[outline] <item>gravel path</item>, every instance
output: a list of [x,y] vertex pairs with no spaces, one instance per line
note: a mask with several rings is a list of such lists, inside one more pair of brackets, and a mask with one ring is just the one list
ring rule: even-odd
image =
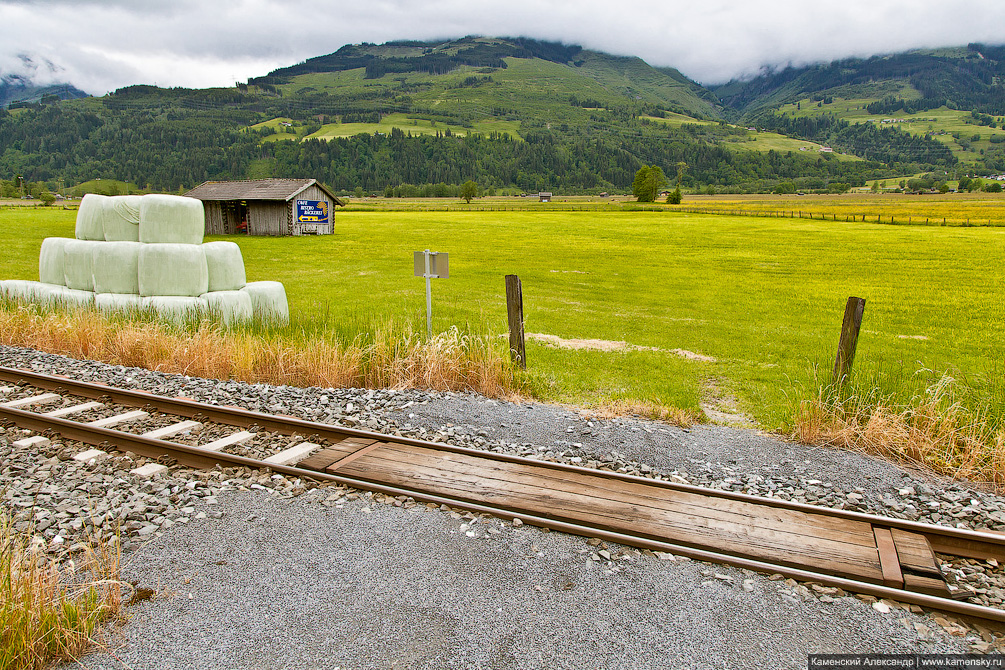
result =
[[590,558],[594,551],[583,538],[488,520],[475,523],[420,506],[407,509],[360,500],[326,508],[323,488],[291,500],[250,492],[220,498],[226,523],[202,521],[163,535],[133,555],[125,573],[161,595],[130,610],[131,621],[109,640],[114,654],[95,654],[83,660],[85,668],[491,668],[496,670],[535,668],[805,668],[807,652],[946,651],[967,647],[939,630],[928,635],[939,642],[920,642],[912,623],[924,620],[904,612],[882,614],[851,596],[828,604],[751,573],[689,561],[663,561],[629,552],[611,568]]
[[[123,577],[155,590],[154,598],[128,607],[129,623],[108,633],[108,651],[83,658],[84,668],[240,667],[261,668],[640,668],[662,666],[704,668],[800,668],[810,652],[906,652],[991,651],[1003,647],[1001,639],[947,618],[739,570],[644,552],[396,500],[241,470],[197,472],[175,466],[167,476],[149,481],[128,473],[145,460],[120,454],[90,466],[71,460],[78,446],[56,442],[39,453],[12,447],[19,430],[0,431],[0,499],[21,527],[60,559],[72,556],[83,533],[109,539],[120,526],[127,557]],[[278,387],[206,380],[63,358],[23,349],[0,347],[0,364],[152,391],[482,448],[832,506],[968,527],[1005,529],[1005,501],[986,492],[908,472],[886,462],[859,455],[792,444],[755,431],[711,426],[686,430],[634,419],[600,420],[562,407],[498,402],[470,394]],[[948,567],[948,578],[980,603],[1001,604],[1005,582],[998,567],[974,561],[960,561]]]

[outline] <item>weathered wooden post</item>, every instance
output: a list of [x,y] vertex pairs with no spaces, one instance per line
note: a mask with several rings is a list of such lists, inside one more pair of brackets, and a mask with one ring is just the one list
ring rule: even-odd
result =
[[513,361],[519,364],[522,369],[526,369],[526,362],[522,289],[521,281],[517,275],[505,275],[506,298],[508,317],[510,354]]
[[849,297],[846,305],[833,375],[835,384],[842,384],[847,377],[851,370],[856,351],[857,343],[865,306],[865,299],[854,297]]

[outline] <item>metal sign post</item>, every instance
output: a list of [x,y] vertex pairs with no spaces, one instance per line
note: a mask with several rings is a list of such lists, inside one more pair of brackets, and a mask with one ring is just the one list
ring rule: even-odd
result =
[[431,313],[431,278],[449,278],[448,253],[433,252],[427,249],[423,251],[417,251],[413,253],[414,276],[424,277],[426,284],[427,330],[427,336],[430,340],[432,336]]

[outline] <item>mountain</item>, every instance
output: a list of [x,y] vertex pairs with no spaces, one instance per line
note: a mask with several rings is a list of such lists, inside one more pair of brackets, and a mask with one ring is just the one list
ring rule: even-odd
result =
[[[550,191],[584,193],[629,189],[638,168],[656,164],[673,176],[684,162],[683,186],[714,191],[767,191],[783,184],[801,189],[841,191],[873,179],[930,171],[955,172],[964,158],[987,168],[998,159],[991,133],[965,155],[936,133],[853,118],[874,103],[927,100],[922,91],[952,90],[955,101],[994,106],[1001,84],[996,71],[1000,52],[988,47],[962,49],[954,56],[919,53],[785,70],[707,90],[672,68],[654,68],[639,58],[611,55],[576,46],[528,39],[468,36],[457,40],[346,45],[338,51],[273,71],[232,88],[194,89],[129,86],[99,98],[57,101],[50,97],[29,108],[0,113],[0,178],[19,172],[32,181],[82,183],[100,176],[172,191],[210,179],[312,176],[341,192],[382,192],[400,195],[447,194],[469,178],[489,192]],[[956,86],[942,73],[949,64],[981,83]],[[925,111],[931,117],[947,110]]]
[[16,106],[19,102],[36,103],[45,99],[46,101],[76,99],[87,97],[86,93],[67,83],[36,86],[26,79],[17,75],[7,75],[0,78],[0,109],[9,106]]
[[[863,59],[847,59],[823,64],[765,72],[751,80],[730,82],[712,89],[726,107],[729,116],[774,131],[840,147],[862,157],[884,161],[913,159],[952,172],[987,174],[1005,172],[1005,47],[971,43],[966,47],[920,50]],[[878,137],[892,136],[898,131],[915,139],[898,143],[896,158]],[[942,147],[919,144],[926,139],[933,140]]]
[[527,103],[534,102],[533,109],[560,108],[573,97],[598,103],[593,106],[646,104],[657,108],[701,118],[720,118],[716,97],[672,68],[656,69],[638,58],[613,56],[575,46],[520,38],[469,37],[443,42],[391,42],[381,45],[346,45],[338,51],[249,80],[248,85],[280,90],[284,93],[357,94],[364,91],[387,102],[410,106],[409,112],[442,113],[445,109],[470,119],[491,115],[492,109],[508,105],[516,94],[523,105],[517,113],[528,112]]
[[745,115],[800,99],[808,94],[834,96],[889,99],[884,109],[891,113],[906,108],[909,112],[925,111],[945,106],[950,109],[974,111],[992,115],[1005,115],[1005,46],[971,44],[964,48],[921,50],[864,59],[848,59],[798,68],[788,67],[780,71],[767,71],[749,81],[732,81],[712,89],[726,106]]

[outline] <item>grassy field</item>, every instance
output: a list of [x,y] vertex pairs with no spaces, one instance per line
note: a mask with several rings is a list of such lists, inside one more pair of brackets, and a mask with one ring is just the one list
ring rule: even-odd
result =
[[308,136],[308,138],[323,139],[330,139],[338,137],[348,137],[362,133],[372,134],[379,133],[389,134],[393,128],[415,135],[434,135],[449,129],[451,133],[463,136],[473,133],[489,134],[493,132],[507,133],[520,140],[519,130],[520,122],[489,119],[475,122],[472,128],[433,122],[425,119],[411,118],[404,114],[390,114],[381,118],[380,123],[348,123],[326,124],[318,131]]
[[134,183],[128,183],[120,180],[104,179],[94,179],[66,189],[67,195],[74,197],[79,197],[88,193],[95,193],[105,195],[119,195],[136,194],[141,192],[140,187]]
[[683,205],[689,209],[726,210],[739,210],[745,212],[772,212],[796,215],[825,216],[829,219],[836,216],[839,222],[854,215],[860,222],[865,215],[867,221],[875,222],[878,215],[884,223],[890,223],[891,217],[896,224],[921,224],[940,225],[945,218],[947,225],[1005,226],[1005,195],[984,193],[932,195],[888,194],[857,193],[845,195],[775,195],[687,196]]
[[[711,396],[732,394],[763,426],[778,427],[790,421],[796,399],[811,396],[830,373],[846,297],[856,295],[868,299],[856,367],[858,376],[879,388],[906,396],[921,393],[946,371],[961,383],[970,401],[1005,412],[1005,392],[1001,379],[1005,330],[1005,290],[998,267],[1005,252],[1005,229],[903,226],[653,212],[536,212],[341,212],[336,215],[336,235],[316,238],[236,238],[244,253],[249,280],[274,279],[285,283],[293,313],[354,332],[391,320],[424,331],[424,283],[412,275],[411,251],[427,248],[450,253],[450,278],[433,282],[434,331],[459,328],[500,337],[505,330],[504,274],[518,274],[523,281],[527,331],[567,338],[624,342],[639,348],[607,351],[559,349],[534,341],[527,342],[532,389],[541,399],[592,406],[611,400],[648,401],[692,411]],[[36,279],[39,243],[46,235],[73,236],[73,211],[0,209],[0,238],[8,252],[0,260],[0,277]],[[673,350],[685,350],[715,360],[695,360]]]
[[[331,123],[323,125],[319,130],[306,136],[305,139],[329,139],[352,136],[363,133],[368,134],[380,133],[389,134],[395,128],[413,135],[434,135],[448,130],[453,134],[465,136],[472,132],[487,135],[493,133],[506,133],[517,139],[522,139],[519,134],[520,122],[495,119],[486,119],[474,122],[470,128],[431,121],[427,119],[414,118],[404,114],[389,114],[382,117],[379,123]],[[275,141],[298,138],[297,128],[304,124],[282,117],[278,117],[249,127],[253,129],[270,128],[275,130],[276,134],[264,137],[264,141]],[[282,126],[283,122],[294,124],[292,126]]]
[[416,198],[408,199],[373,197],[349,199],[349,211],[571,211],[620,212],[640,208],[666,210],[683,209],[691,213],[760,214],[800,218],[825,218],[842,222],[853,217],[858,221],[876,222],[878,216],[885,225],[892,221],[897,224],[942,225],[943,218],[948,226],[1005,226],[1005,195],[982,193],[937,195],[879,194],[857,192],[843,195],[773,195],[767,194],[710,196],[686,194],[681,207],[667,206],[660,202],[649,205],[638,205],[634,197],[621,194],[606,196],[555,196],[551,203],[540,203],[536,197],[496,196],[478,198],[467,204],[452,198]]

